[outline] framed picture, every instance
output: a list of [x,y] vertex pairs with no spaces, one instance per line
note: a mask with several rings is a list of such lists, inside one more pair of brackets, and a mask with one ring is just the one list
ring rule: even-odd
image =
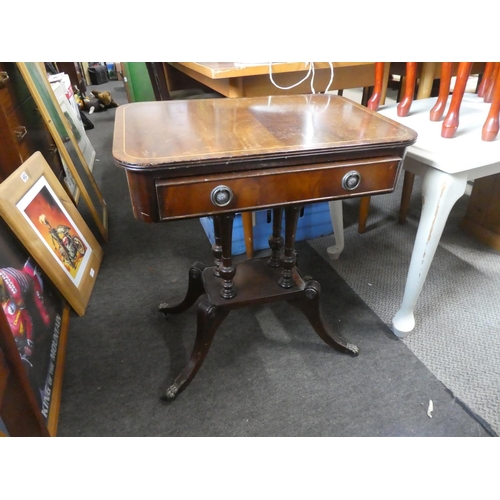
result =
[[[0,411],[0,432],[9,435],[43,435],[45,427],[50,435],[56,435],[61,394],[66,344],[70,313],[68,304],[4,221],[0,218],[0,299],[1,305],[0,316],[0,348],[7,376],[4,383],[11,384],[11,388],[4,396]],[[8,408],[16,409],[9,412]]]
[[44,121],[51,134],[60,154],[66,169],[70,172],[71,177],[76,185],[74,193],[82,196],[94,223],[104,241],[108,240],[108,213],[105,201],[96,182],[91,169],[79,145],[74,133],[77,129],[68,121],[68,114],[63,113],[53,90],[49,82],[42,63],[32,62],[18,62],[16,63]]
[[0,214],[41,268],[78,315],[84,315],[99,270],[103,255],[102,249],[68,195],[40,152],[36,152],[0,185]]

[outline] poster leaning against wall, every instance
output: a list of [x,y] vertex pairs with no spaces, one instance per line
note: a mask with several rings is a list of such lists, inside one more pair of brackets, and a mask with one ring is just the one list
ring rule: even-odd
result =
[[[4,221],[0,218],[0,301],[10,332],[0,332],[3,335],[12,334],[21,361],[35,399],[50,434],[55,435],[57,427],[66,341],[69,319],[69,307],[64,299]],[[0,421],[0,431],[8,434],[4,421]]]

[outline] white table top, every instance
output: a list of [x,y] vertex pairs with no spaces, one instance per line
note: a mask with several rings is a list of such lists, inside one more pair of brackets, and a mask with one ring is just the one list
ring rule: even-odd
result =
[[[421,99],[413,101],[409,114],[405,117],[398,117],[396,111],[397,105],[381,106],[379,110],[381,114],[394,120],[416,131],[418,135],[416,143],[407,149],[407,156],[447,173],[453,174],[495,164],[500,168],[500,133],[494,141],[486,142],[481,139],[481,132],[491,105],[485,102],[475,94],[465,94],[460,109],[458,130],[453,138],[441,138],[442,120],[438,122],[432,122],[429,118],[429,112],[438,98]],[[452,99],[450,95],[448,102]]]

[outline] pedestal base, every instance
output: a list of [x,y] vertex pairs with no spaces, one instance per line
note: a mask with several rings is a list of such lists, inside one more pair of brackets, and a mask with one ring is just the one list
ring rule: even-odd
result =
[[269,267],[268,258],[245,261],[239,264],[234,279],[234,287],[237,292],[236,296],[230,299],[225,299],[220,295],[221,279],[214,274],[215,267],[205,267],[197,261],[189,270],[189,285],[185,298],[176,305],[161,304],[158,309],[165,314],[177,314],[187,309],[203,296],[198,305],[197,320],[197,333],[192,353],[187,365],[167,389],[163,399],[172,400],[190,383],[203,363],[217,329],[231,310],[252,305],[265,304],[285,300],[303,312],[316,332],[325,343],[336,350],[356,356],[359,352],[358,347],[330,331],[322,319],[320,303],[321,288],[316,280],[304,280],[295,266],[291,271],[291,278],[294,284],[289,288],[283,288],[278,282],[282,275],[281,268]]

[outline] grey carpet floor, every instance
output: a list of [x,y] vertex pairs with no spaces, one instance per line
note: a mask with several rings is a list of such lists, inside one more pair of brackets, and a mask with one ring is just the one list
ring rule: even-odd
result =
[[[118,242],[108,244],[108,260],[103,267],[86,316],[72,321],[68,347],[58,434],[62,436],[463,436],[486,436],[487,432],[460,404],[402,342],[395,340],[385,325],[350,289],[306,242],[297,245],[302,269],[314,277],[321,277],[325,321],[360,348],[360,355],[355,358],[336,352],[323,343],[300,313],[285,303],[254,307],[232,312],[219,329],[204,364],[190,385],[169,405],[158,400],[166,387],[186,363],[193,343],[196,320],[196,307],[166,320],[156,309],[158,302],[181,297],[185,286],[189,262],[195,258],[210,258],[209,251],[199,251],[208,244],[197,221],[170,224],[162,235],[176,242],[165,246],[154,265],[146,252],[128,251],[121,261]],[[433,401],[432,419],[427,414],[429,400]],[[124,275],[123,266],[126,261],[129,271]],[[186,243],[185,231],[191,233]]]
[[[114,122],[114,110],[91,115],[96,127],[87,133],[97,152],[94,174],[108,206],[110,233],[103,261],[85,316],[71,316],[58,431],[59,436],[486,436],[489,432],[435,376],[405,343],[396,339],[385,324],[363,301],[319,253],[304,241],[297,245],[301,270],[321,281],[324,314],[327,324],[360,347],[360,355],[355,358],[336,352],[323,343],[300,312],[283,303],[248,308],[232,312],[220,327],[204,364],[188,388],[169,405],[159,401],[163,391],[184,366],[192,349],[196,320],[196,308],[166,319],[157,310],[158,303],[182,298],[187,284],[187,272],[193,261],[212,262],[210,243],[197,219],[149,225],[133,219],[124,172],[114,165],[111,155],[111,141]],[[118,103],[127,101],[121,85],[111,82],[101,87],[110,90]],[[427,413],[430,399],[434,407],[431,419]]]
[[[468,193],[457,202],[451,213],[415,311],[416,329],[402,340],[446,387],[498,435],[500,428],[500,253],[481,243],[459,228],[459,223],[465,212],[468,199]],[[402,225],[397,222],[402,182],[401,176],[395,193],[372,198],[367,231],[361,235],[357,232],[358,200],[344,201],[345,248],[338,261],[330,261],[325,249],[334,242],[333,235],[315,239],[309,242],[384,322],[389,325],[401,302],[421,208],[421,178],[416,178],[409,215],[406,223]]]

